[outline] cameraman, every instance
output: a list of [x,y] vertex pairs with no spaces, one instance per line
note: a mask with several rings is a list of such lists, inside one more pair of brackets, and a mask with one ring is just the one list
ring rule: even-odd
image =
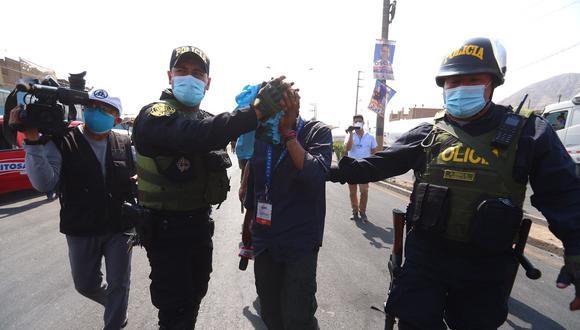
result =
[[[377,143],[375,137],[364,131],[364,118],[362,115],[358,114],[353,117],[353,126],[350,126],[347,130],[348,135],[345,139],[345,148],[348,153],[348,156],[358,160],[372,155],[376,153],[378,149]],[[366,209],[368,198],[369,185],[367,183],[363,184],[349,184],[350,199],[351,203],[353,216],[351,219],[355,221],[361,220],[364,224],[368,220],[366,214]],[[357,185],[360,190],[360,204],[357,198]]]
[[[126,233],[132,226],[120,216],[122,202],[134,199],[133,191],[135,170],[131,150],[130,139],[111,131],[114,125],[120,123],[122,107],[119,98],[110,96],[104,89],[92,90],[89,96],[90,102],[83,108],[84,125],[80,125],[68,131],[66,135],[46,141],[35,128],[30,128],[25,131],[26,168],[31,182],[35,189],[42,192],[50,191],[58,187],[61,207],[60,216],[60,231],[66,235],[73,281],[78,292],[105,307],[104,320],[104,329],[121,329],[127,324],[127,310],[130,280],[131,251]],[[106,281],[101,271],[101,261],[104,256],[106,267]]]

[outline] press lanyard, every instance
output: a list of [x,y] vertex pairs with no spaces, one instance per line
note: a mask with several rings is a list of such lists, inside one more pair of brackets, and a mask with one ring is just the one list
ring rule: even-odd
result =
[[[272,144],[268,144],[266,148],[266,166],[265,177],[266,181],[265,186],[265,195],[267,200],[269,200],[269,193],[272,181],[272,174],[274,170],[278,167],[288,153],[288,150],[285,146],[273,168],[272,166],[273,154],[273,148]],[[300,132],[304,125],[304,122],[302,118],[299,118],[299,120],[296,131],[298,136]]]

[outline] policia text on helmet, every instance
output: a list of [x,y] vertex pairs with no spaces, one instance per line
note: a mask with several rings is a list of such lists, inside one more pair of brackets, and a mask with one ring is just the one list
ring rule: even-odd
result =
[[487,38],[475,38],[466,41],[458,48],[450,52],[443,60],[436,78],[437,85],[444,88],[444,96],[447,113],[453,118],[458,120],[469,121],[479,118],[488,109],[493,93],[494,88],[503,84],[506,71],[506,51],[500,43]]

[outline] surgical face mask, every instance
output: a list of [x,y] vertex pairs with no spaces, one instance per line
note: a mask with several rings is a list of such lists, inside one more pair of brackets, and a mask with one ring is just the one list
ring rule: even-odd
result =
[[356,123],[355,121],[353,126],[358,129],[364,128],[362,127],[364,126],[363,122],[359,122],[357,121]]
[[114,126],[115,121],[115,117],[103,111],[97,107],[86,107],[83,114],[85,123],[90,130],[92,132],[96,134],[103,134],[109,132]]
[[473,116],[480,112],[484,108],[487,103],[484,96],[486,85],[475,85],[471,86],[461,86],[444,90],[446,111],[455,118],[468,118]]
[[173,76],[173,93],[177,100],[187,106],[192,107],[196,106],[200,104],[204,96],[205,92],[205,82],[194,77],[190,75],[185,76]]

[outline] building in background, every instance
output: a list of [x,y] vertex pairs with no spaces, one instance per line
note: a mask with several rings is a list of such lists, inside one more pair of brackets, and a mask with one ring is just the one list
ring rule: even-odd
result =
[[14,89],[18,80],[21,79],[37,79],[42,80],[47,76],[51,76],[56,78],[56,74],[54,70],[36,64],[22,58],[17,60],[6,57],[3,59],[0,58],[0,89],[10,90]]
[[441,108],[433,108],[415,107],[411,107],[408,112],[405,112],[403,108],[397,112],[392,112],[389,116],[389,121],[407,120],[411,119],[428,118],[434,117],[436,113],[444,109]]

